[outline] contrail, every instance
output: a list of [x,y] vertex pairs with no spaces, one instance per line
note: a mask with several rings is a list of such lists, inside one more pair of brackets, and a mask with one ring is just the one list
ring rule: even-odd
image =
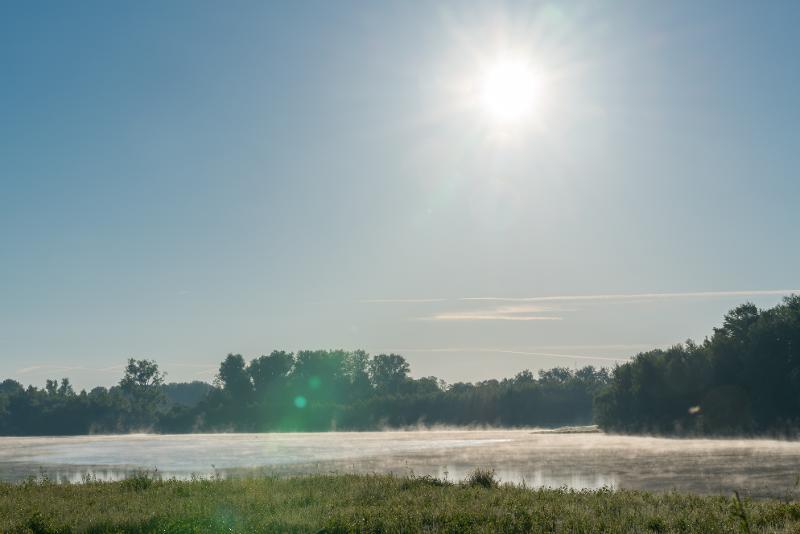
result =
[[520,355],[561,358],[573,360],[576,359],[609,361],[613,362],[622,361],[627,361],[631,357],[608,357],[557,353],[539,352],[486,348],[432,348],[428,349],[396,349],[388,352],[402,353],[415,352],[458,352],[487,353]]
[[684,292],[658,293],[616,294],[572,295],[521,297],[464,297],[458,300],[468,301],[528,302],[559,301],[617,301],[644,299],[669,299],[692,298],[711,298],[734,297],[761,296],[785,295],[793,293],[800,293],[800,289],[781,289],[777,290],[754,290],[720,291]]
[[450,300],[445,298],[409,298],[405,299],[363,299],[358,302],[362,303],[427,303],[444,302]]

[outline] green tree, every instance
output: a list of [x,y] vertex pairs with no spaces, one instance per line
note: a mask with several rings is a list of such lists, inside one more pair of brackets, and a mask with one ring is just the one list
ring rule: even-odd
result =
[[369,376],[369,369],[370,355],[365,351],[361,350],[357,350],[349,353],[345,361],[345,373],[346,377],[349,382],[349,399],[351,402],[359,399],[365,399],[372,395],[372,386]]
[[536,381],[533,374],[530,370],[526,369],[516,374],[514,378],[514,384],[521,385],[532,384]]
[[269,355],[263,355],[251,361],[247,368],[247,372],[251,379],[257,398],[263,400],[268,393],[271,386],[283,385],[294,364],[294,357],[292,353],[288,352],[275,350]]
[[163,401],[163,395],[160,387],[164,382],[165,375],[159,371],[159,367],[155,361],[146,359],[138,360],[130,358],[126,366],[123,378],[119,381],[119,387],[129,404],[129,418],[128,425],[132,428],[151,425],[154,421],[158,407]]
[[62,378],[60,385],[58,389],[58,395],[62,397],[70,397],[75,395],[75,393],[69,379],[65,377],[66,378]]
[[253,390],[251,379],[246,369],[244,358],[239,354],[228,354],[221,364],[218,372],[217,379],[222,386],[224,391],[229,394],[231,398],[240,401],[244,401],[250,398]]
[[408,378],[410,368],[406,360],[402,356],[395,354],[381,354],[374,357],[369,364],[369,373],[370,379],[376,391],[381,394],[396,394],[400,392],[402,387]]

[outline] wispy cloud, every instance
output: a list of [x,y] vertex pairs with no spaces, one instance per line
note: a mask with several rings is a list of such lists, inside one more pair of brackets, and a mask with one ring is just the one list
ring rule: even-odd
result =
[[658,293],[610,294],[570,295],[520,297],[464,297],[458,300],[467,301],[519,302],[552,302],[575,301],[621,301],[644,300],[697,298],[751,297],[756,296],[772,296],[787,295],[793,293],[800,293],[800,289],[779,289],[777,290],[753,290],[719,291],[677,292]]
[[706,299],[740,297],[779,296],[800,293],[800,289],[771,289],[767,290],[700,291],[686,292],[657,292],[571,295],[555,295],[512,297],[504,296],[482,296],[451,298],[363,299],[358,302],[365,304],[394,303],[433,303],[474,301],[497,302],[544,302],[593,301],[628,302],[676,299]]
[[404,353],[477,353],[503,354],[557,358],[573,360],[593,360],[614,362],[630,360],[630,356],[618,357],[601,356],[586,354],[571,354],[508,349],[494,348],[452,347],[447,347],[443,348],[411,349],[395,349],[389,352]]
[[538,351],[547,350],[586,350],[590,351],[637,350],[646,350],[665,347],[671,345],[668,343],[618,343],[616,344],[569,344],[547,345],[539,345],[532,347],[525,347],[525,350],[534,350]]
[[449,300],[445,298],[408,298],[406,299],[363,299],[358,302],[363,303],[407,303],[426,303],[445,302]]
[[16,374],[23,375],[39,372],[50,372],[73,371],[113,372],[123,369],[123,365],[117,365],[99,368],[94,368],[82,366],[68,366],[45,364],[38,365],[34,365],[22,368],[16,370]]
[[422,320],[439,321],[555,321],[562,320],[561,316],[539,315],[553,310],[549,308],[539,306],[523,305],[516,306],[502,306],[491,309],[463,311],[456,311],[444,312],[421,318]]
[[448,313],[438,314],[428,317],[421,318],[422,320],[441,321],[559,321],[564,319],[562,317],[554,316],[519,316],[505,315],[470,312],[464,312],[462,313],[457,312],[453,313]]

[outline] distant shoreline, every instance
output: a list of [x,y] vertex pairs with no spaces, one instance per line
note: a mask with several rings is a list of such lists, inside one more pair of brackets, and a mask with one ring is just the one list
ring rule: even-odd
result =
[[800,433],[773,432],[755,433],[718,433],[678,432],[628,432],[602,429],[599,425],[569,425],[550,428],[530,426],[452,425],[385,426],[373,428],[338,428],[322,430],[287,430],[273,429],[262,431],[232,430],[185,432],[163,432],[147,430],[124,432],[105,432],[74,434],[0,434],[0,439],[97,437],[152,436],[203,436],[226,435],[263,435],[354,433],[400,432],[495,431],[514,431],[527,432],[533,435],[560,434],[604,434],[612,436],[641,437],[648,437],[664,439],[752,440],[800,441]]
[[576,434],[599,433],[604,433],[597,425],[587,425],[585,426],[567,426],[550,429],[539,429],[531,431],[532,434]]

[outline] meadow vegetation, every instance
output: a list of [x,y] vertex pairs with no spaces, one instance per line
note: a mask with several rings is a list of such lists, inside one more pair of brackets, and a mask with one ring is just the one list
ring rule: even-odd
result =
[[536,489],[500,484],[491,471],[478,471],[460,483],[426,477],[379,475],[320,475],[292,478],[161,480],[149,474],[140,474],[124,481],[112,483],[55,484],[43,478],[16,485],[0,484],[0,531],[12,533],[189,532],[328,532],[514,532],[617,533],[645,532],[718,533],[787,533],[800,531],[800,504],[793,501],[754,501],[721,496],[703,496],[673,493],[657,494],[636,491]]

